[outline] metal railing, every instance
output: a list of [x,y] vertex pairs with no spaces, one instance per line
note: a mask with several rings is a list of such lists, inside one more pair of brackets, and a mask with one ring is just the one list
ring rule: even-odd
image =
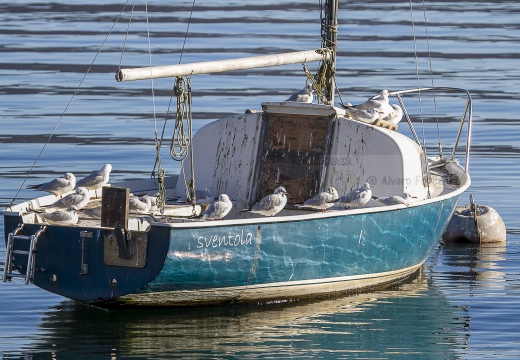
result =
[[462,133],[465,120],[468,118],[467,124],[467,135],[465,161],[465,172],[469,174],[469,159],[471,142],[472,120],[472,100],[468,90],[460,88],[444,87],[428,87],[426,88],[422,88],[398,91],[394,91],[388,94],[391,95],[395,95],[397,98],[403,110],[403,114],[406,118],[410,127],[413,136],[418,145],[422,147],[422,146],[412,124],[412,122],[404,105],[401,95],[402,94],[428,92],[458,92],[465,93],[467,97],[466,105],[461,119],[459,128],[454,146],[453,145],[451,160],[454,160],[459,141]]

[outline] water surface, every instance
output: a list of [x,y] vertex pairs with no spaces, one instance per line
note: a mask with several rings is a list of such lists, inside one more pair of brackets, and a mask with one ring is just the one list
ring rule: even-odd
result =
[[[432,85],[467,88],[474,101],[474,129],[470,170],[473,184],[460,203],[467,204],[471,193],[478,203],[492,206],[501,214],[508,228],[507,244],[480,247],[473,245],[439,246],[416,278],[382,291],[310,302],[257,306],[150,311],[105,311],[79,304],[15,281],[0,284],[0,353],[6,358],[77,359],[181,358],[234,359],[258,358],[383,359],[512,359],[520,357],[520,255],[520,239],[518,175],[520,147],[518,105],[520,38],[518,19],[520,7],[516,1],[435,1],[426,3],[426,29],[422,2],[410,2],[392,1],[351,1],[340,4],[338,83],[343,102],[358,103],[386,88],[392,91]],[[24,186],[42,182],[72,170],[75,174],[85,174],[109,162],[114,166],[112,181],[150,176],[155,159],[154,134],[161,133],[173,85],[172,79],[154,80],[154,103],[149,82],[116,83],[113,76],[121,61],[123,68],[149,65],[147,31],[151,33],[152,65],[176,64],[190,62],[320,48],[318,1],[267,1],[257,4],[231,0],[196,4],[183,51],[184,38],[193,1],[149,1],[149,29],[141,2],[136,8],[129,35],[123,22],[114,27],[100,54],[94,59],[124,4],[101,1],[82,3],[74,1],[17,1],[0,4],[0,164],[0,207],[35,196]],[[192,77],[194,129],[220,116],[259,108],[262,102],[283,100],[306,83],[301,64],[287,66]],[[437,125],[432,114],[425,114],[424,125],[416,124],[419,134],[434,137],[427,143],[429,154],[437,153]],[[439,129],[445,152],[450,153],[459,119],[442,118]],[[177,173],[180,167],[163,154],[167,173]],[[25,178],[53,130],[55,135],[44,149],[29,177]],[[63,117],[63,113],[81,81],[82,85]],[[6,252],[0,247],[1,266]],[[460,100],[453,100],[452,107],[460,106]]]

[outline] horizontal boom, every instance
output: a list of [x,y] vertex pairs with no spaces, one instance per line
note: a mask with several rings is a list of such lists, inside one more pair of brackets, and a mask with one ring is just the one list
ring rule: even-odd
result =
[[119,69],[116,73],[116,79],[118,82],[150,79],[213,73],[275,66],[318,61],[328,58],[328,53],[327,49],[318,49],[312,50],[278,54],[261,56],[240,58],[174,65],[125,69]]

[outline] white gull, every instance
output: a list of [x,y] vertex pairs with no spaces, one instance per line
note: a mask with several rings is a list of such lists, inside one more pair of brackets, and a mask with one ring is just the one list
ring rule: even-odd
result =
[[394,109],[390,106],[388,98],[389,94],[388,90],[382,90],[378,98],[376,97],[371,98],[365,102],[361,104],[355,105],[350,107],[346,106],[346,108],[353,108],[359,110],[371,110],[376,111],[379,115],[379,120],[383,119]]
[[412,198],[416,198],[415,196],[411,196],[410,194],[406,192],[402,196],[398,196],[380,197],[372,196],[372,198],[378,202],[383,205],[393,205],[402,204],[406,205],[410,202]]
[[266,216],[273,216],[280,212],[285,206],[287,202],[287,198],[286,196],[287,192],[284,187],[279,187],[275,190],[273,194],[268,195],[255,204],[250,210],[245,210],[255,213]]
[[232,203],[227,194],[221,194],[218,201],[211,203],[201,217],[204,220],[219,220],[226,216],[230,212],[232,208]]
[[305,87],[301,90],[291,95],[286,101],[290,101],[306,103],[312,103],[313,101],[313,95],[314,91],[311,84],[310,83],[306,83]]
[[41,213],[40,216],[44,221],[51,225],[75,225],[78,221],[78,216],[76,211],[79,210],[75,206],[71,206],[66,210],[59,210],[49,213]]
[[352,119],[363,122],[371,124],[375,123],[379,118],[379,112],[378,112],[373,109],[368,110],[364,110],[353,108],[345,108],[346,114],[348,114]]
[[112,169],[112,164],[105,164],[101,169],[90,174],[82,179],[77,181],[76,186],[79,187],[84,187],[90,190],[95,190],[100,188],[108,184],[109,180],[110,173]]
[[71,191],[75,188],[76,184],[76,177],[71,173],[65,173],[64,177],[57,178],[49,182],[41,184],[28,186],[27,188],[37,190],[48,192],[57,196],[61,196],[63,194]]
[[400,106],[396,104],[392,104],[391,106],[393,110],[382,120],[384,120],[389,122],[395,124],[399,123],[401,120],[403,115],[403,111],[401,107]]
[[372,197],[372,192],[369,183],[365,183],[363,187],[358,188],[351,191],[337,200],[338,204],[346,205],[346,206],[359,208],[361,206],[365,205]]
[[329,187],[327,192],[322,192],[318,194],[312,198],[305,201],[300,207],[308,207],[321,210],[324,212],[326,209],[334,205],[336,200],[338,200],[338,195],[337,190],[333,187]]
[[129,199],[129,210],[138,212],[143,213],[148,213],[151,207],[151,201],[148,195],[143,195],[140,200],[140,198],[136,196],[131,196]]
[[85,208],[81,209],[81,213],[82,213],[92,218],[99,219],[101,218],[102,208],[101,204],[100,206],[98,206],[90,208]]
[[50,208],[66,209],[71,206],[75,206],[76,210],[80,210],[87,205],[90,199],[89,191],[84,187],[78,187],[73,193],[69,194],[50,205]]

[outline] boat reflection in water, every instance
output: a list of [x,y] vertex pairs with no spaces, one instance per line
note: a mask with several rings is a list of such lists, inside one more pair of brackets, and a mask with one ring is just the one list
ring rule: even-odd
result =
[[113,359],[132,357],[157,358],[185,357],[196,358],[215,358],[216,354],[227,354],[226,358],[269,357],[287,357],[294,358],[316,356],[323,358],[354,357],[373,358],[436,358],[440,353],[445,358],[453,358],[458,350],[468,341],[469,334],[466,330],[470,320],[465,316],[464,309],[448,304],[446,298],[431,286],[431,280],[421,272],[415,278],[382,291],[377,291],[321,301],[288,303],[257,306],[214,307],[160,310],[128,310],[110,311],[66,301],[47,312],[42,320],[40,338],[43,342],[35,342],[28,354],[39,354],[38,349],[55,349],[54,358],[58,359],[86,353],[92,358],[105,358],[110,353]]

